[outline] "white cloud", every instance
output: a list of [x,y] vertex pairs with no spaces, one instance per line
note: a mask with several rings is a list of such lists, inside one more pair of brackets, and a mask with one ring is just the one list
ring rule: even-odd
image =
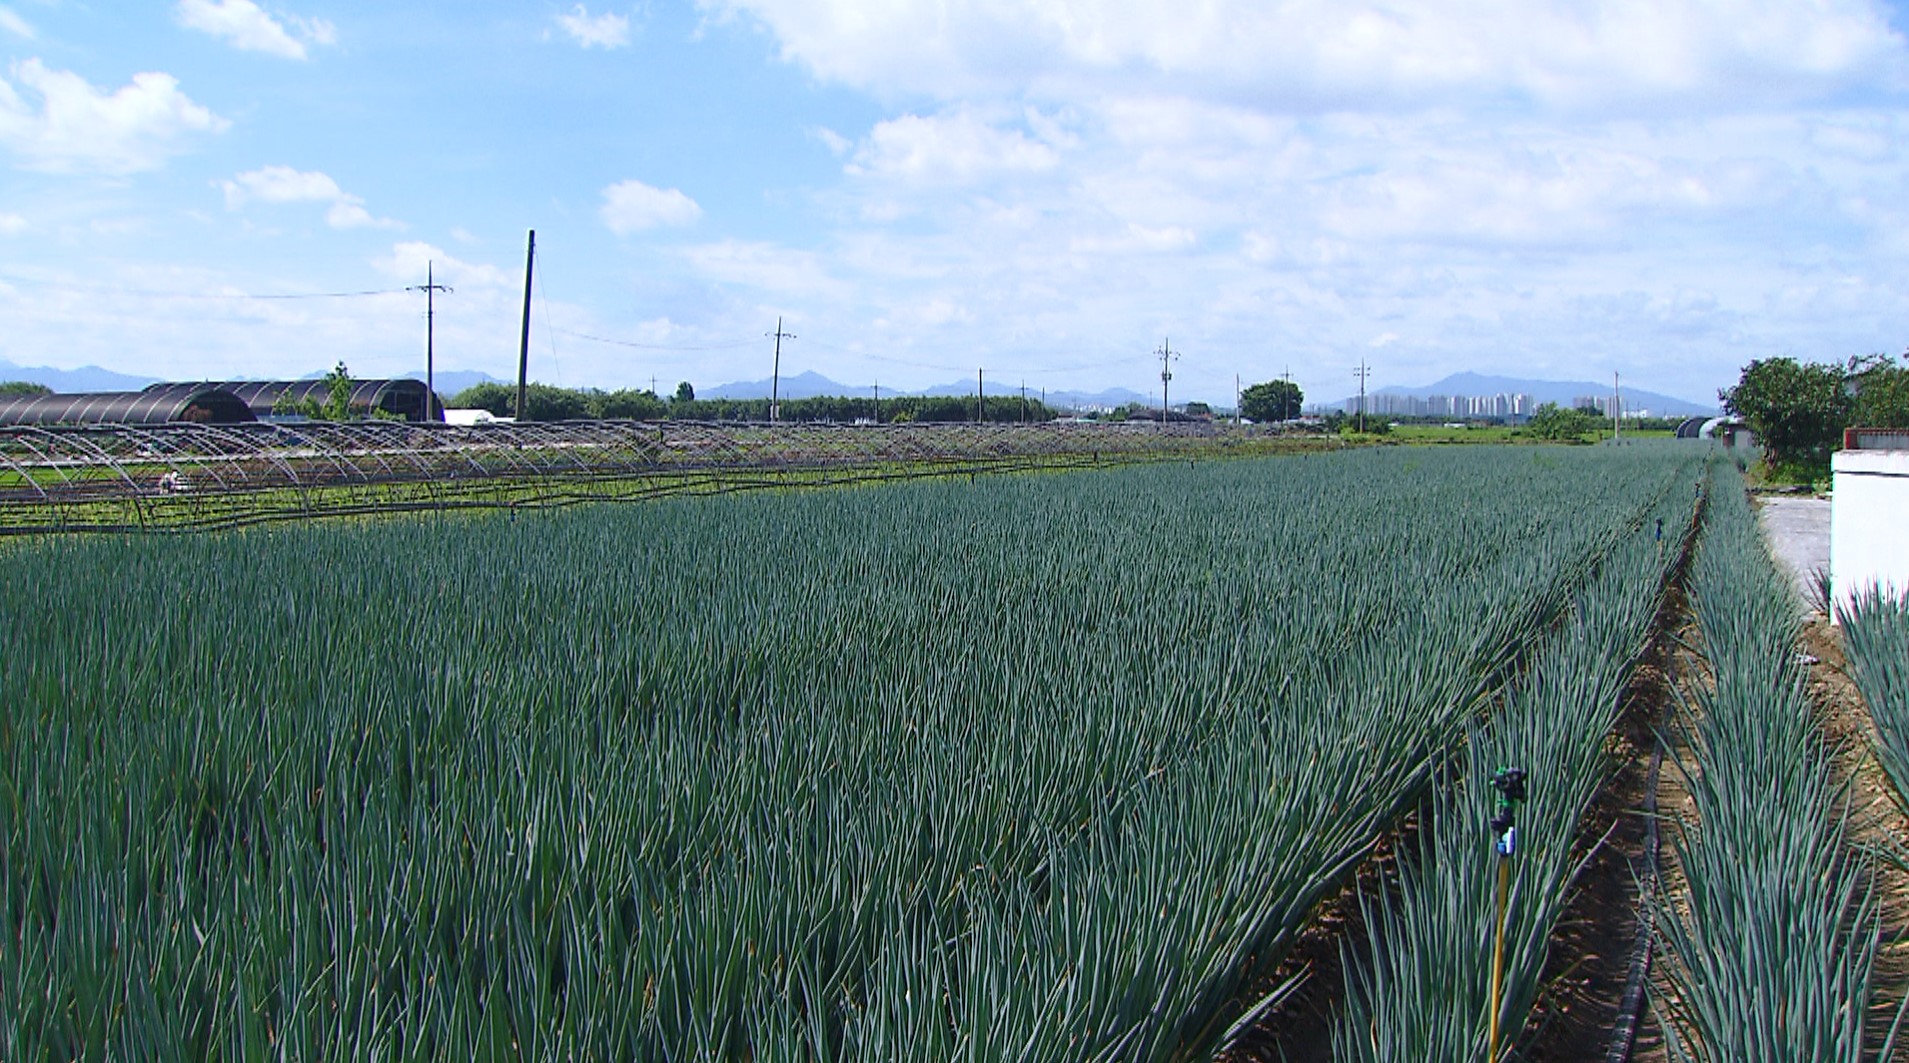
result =
[[259,7],[253,0],[178,0],[173,15],[182,26],[228,40],[237,49],[302,60],[307,58],[306,44],[329,45],[336,41],[335,27],[327,21],[291,15],[275,16]]
[[344,192],[332,177],[319,171],[298,171],[288,166],[268,166],[238,174],[232,179],[220,183],[228,210],[238,210],[250,201],[275,204],[296,203],[329,203],[326,220],[332,228],[402,228],[402,222],[374,217],[366,210],[360,197]]
[[839,157],[847,155],[853,147],[853,143],[845,137],[826,127],[816,127],[812,132],[832,154]]
[[1312,111],[1379,106],[1416,108],[1451,100],[1516,96],[1572,106],[1691,97],[1730,108],[1748,97],[1811,95],[1888,73],[1901,59],[1903,43],[1880,4],[1867,0],[1774,4],[1752,0],[1673,0],[1585,5],[1568,0],[1435,0],[1389,7],[1324,0],[1211,0],[1191,7],[1134,0],[1076,0],[1063,4],[1002,3],[989,0],[702,0],[705,9],[758,21],[777,36],[784,56],[825,78],[884,92],[918,92],[945,99],[1004,93],[1082,99],[1113,93],[1174,92],[1209,98],[1248,98],[1264,109]]
[[[180,93],[177,80],[166,73],[137,73],[128,85],[108,95],[74,73],[48,69],[36,58],[12,65],[7,78],[0,78],[0,145],[17,154],[27,168],[49,172],[124,175],[158,168],[197,134],[224,132],[230,123]],[[31,105],[19,89],[39,96],[39,107]]]
[[842,298],[849,293],[848,287],[830,276],[825,260],[813,253],[762,242],[726,240],[686,249],[685,254],[695,271],[710,280],[752,288],[778,296]]
[[37,40],[37,31],[19,15],[9,7],[0,6],[0,28],[15,36],[28,41]]
[[688,226],[702,217],[702,209],[693,199],[676,189],[660,189],[632,179],[605,187],[600,215],[605,225],[615,234],[624,235],[661,226]]
[[396,243],[388,256],[372,260],[372,268],[395,281],[407,283],[421,283],[429,265],[434,281],[472,289],[495,289],[512,287],[515,282],[503,269],[487,264],[466,262],[429,243],[418,241]]
[[1016,130],[998,128],[967,107],[928,117],[910,114],[878,123],[857,150],[846,172],[858,176],[886,178],[929,184],[960,184],[995,175],[1036,173],[1054,169],[1062,158],[1055,149]]
[[584,48],[599,47],[609,50],[629,45],[629,17],[608,12],[595,16],[590,16],[584,5],[578,4],[572,13],[556,15],[557,23],[577,44]]
[[239,174],[232,180],[221,183],[228,209],[236,210],[249,201],[272,203],[331,202],[345,196],[333,178],[321,172],[302,172],[286,166],[267,166],[260,169]]
[[15,235],[25,231],[30,225],[25,218],[18,214],[12,213],[0,213],[0,235]]
[[1180,226],[1151,227],[1129,222],[1122,231],[1114,235],[1084,235],[1071,240],[1070,247],[1077,252],[1092,254],[1129,253],[1154,253],[1183,250],[1195,246],[1198,235],[1190,229]]

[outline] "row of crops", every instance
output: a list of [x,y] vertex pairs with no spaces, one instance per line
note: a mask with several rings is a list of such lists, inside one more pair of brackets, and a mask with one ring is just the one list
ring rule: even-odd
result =
[[[478,1057],[1067,1060],[1199,1058],[1223,1044],[1316,906],[1453,769],[1476,807],[1479,772],[1498,757],[1522,757],[1568,785],[1529,813],[1558,847],[1522,861],[1508,1025],[1527,1010],[1571,860],[1563,847],[1599,769],[1597,744],[1666,572],[1655,521],[1689,522],[1702,472],[1692,451],[1639,449],[1391,451],[583,509],[518,517],[283,528],[198,537],[68,539],[16,545],[0,575],[0,1057]],[[1375,1016],[1410,1007],[1419,926],[1478,916],[1458,805],[1440,803],[1417,881],[1404,885],[1354,996]],[[1477,1027],[1468,987],[1446,1024]]]
[[1909,809],[1909,597],[1885,595],[1879,587],[1862,589],[1840,615],[1852,675],[1869,707],[1878,734],[1877,758],[1904,807]]
[[[1797,649],[1800,620],[1796,602],[1758,535],[1753,514],[1734,474],[1721,468],[1713,474],[1712,512],[1695,564],[1689,601],[1699,628],[1706,681],[1699,683],[1678,721],[1690,750],[1681,772],[1690,795],[1690,813],[1673,837],[1683,885],[1677,896],[1658,905],[1671,989],[1658,1006],[1672,1059],[1729,1061],[1858,1060],[1891,1057],[1902,1010],[1880,1005],[1878,958],[1882,937],[1872,853],[1851,844],[1848,791],[1835,775],[1832,750],[1822,738]],[[1851,628],[1852,652],[1861,674],[1865,657],[1863,625]],[[1880,670],[1900,676],[1905,642],[1896,634],[1896,658]]]
[[[1387,887],[1364,900],[1370,946],[1346,959],[1346,1002],[1334,1030],[1334,1057],[1342,1061],[1489,1060],[1488,1045],[1515,1050],[1539,990],[1556,929],[1587,858],[1578,826],[1614,769],[1606,746],[1633,670],[1646,651],[1662,595],[1702,508],[1702,496],[1686,486],[1660,496],[1645,515],[1652,534],[1621,536],[1582,585],[1558,630],[1503,692],[1501,708],[1472,727],[1458,762],[1433,799],[1429,823]],[[1484,821],[1493,808],[1492,777],[1511,765],[1530,777],[1529,800],[1518,812],[1515,844],[1505,858],[1494,858],[1494,833]],[[1498,943],[1501,901],[1505,918],[1501,959]],[[1502,897],[1496,878],[1506,873]]]

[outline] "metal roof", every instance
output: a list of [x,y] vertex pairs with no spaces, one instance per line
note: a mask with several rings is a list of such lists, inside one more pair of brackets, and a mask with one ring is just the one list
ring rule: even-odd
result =
[[[308,380],[224,381],[201,384],[165,383],[151,385],[141,393],[172,392],[208,386],[228,391],[247,404],[258,419],[272,414],[280,397],[289,393],[291,402],[315,401],[322,406],[329,398],[329,383],[321,378]],[[426,386],[423,382],[407,378],[354,380],[349,404],[355,409],[376,410],[401,417],[408,421],[423,421],[426,402]],[[441,420],[441,403],[435,418]]]
[[170,386],[164,390],[129,392],[46,394],[0,399],[0,424],[19,425],[87,424],[132,424],[147,425],[178,422],[206,424],[232,424],[256,421],[256,415],[240,397],[217,385],[202,383]]

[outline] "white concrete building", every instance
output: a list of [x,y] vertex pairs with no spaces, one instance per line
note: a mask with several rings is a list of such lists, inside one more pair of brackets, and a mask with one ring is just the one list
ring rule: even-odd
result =
[[1852,429],[1846,436],[1845,448],[1832,456],[1832,492],[1830,562],[1833,618],[1852,601],[1858,590],[1878,586],[1889,596],[1909,595],[1909,431]]

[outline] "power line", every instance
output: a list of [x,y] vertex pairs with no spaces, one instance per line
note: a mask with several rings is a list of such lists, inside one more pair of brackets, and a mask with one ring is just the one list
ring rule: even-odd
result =
[[350,298],[397,294],[401,294],[410,289],[402,288],[371,290],[280,294],[175,292],[76,285],[0,273],[0,281],[86,294],[127,296],[146,298],[230,300],[292,300]]
[[748,340],[709,345],[671,345],[651,344],[605,337],[547,325],[549,331],[560,333],[589,341],[637,349],[673,351],[709,351],[733,349],[753,345],[756,341]]

